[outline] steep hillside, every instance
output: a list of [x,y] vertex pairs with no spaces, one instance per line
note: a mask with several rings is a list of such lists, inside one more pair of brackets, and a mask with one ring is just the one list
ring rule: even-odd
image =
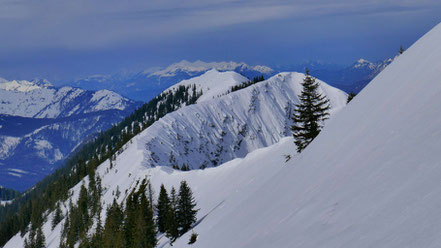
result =
[[[441,190],[439,177],[441,173],[439,149],[441,145],[441,86],[438,82],[441,75],[439,69],[441,58],[441,25],[438,25],[418,41],[374,79],[343,111],[330,121],[321,133],[303,153],[286,163],[274,161],[288,151],[276,148],[255,153],[257,159],[253,161],[243,161],[241,166],[265,167],[262,172],[248,180],[241,178],[243,188],[235,188],[222,204],[211,213],[193,230],[200,235],[194,247],[439,247],[441,240],[439,233],[441,222],[439,213]],[[215,195],[223,186],[236,183],[236,178],[231,179],[214,184],[216,188],[209,192]],[[256,187],[247,187],[248,182],[252,183],[257,180],[265,180],[263,184]],[[175,247],[184,247],[189,235],[176,242]],[[267,177],[278,164],[279,171]],[[199,180],[194,180],[197,184],[192,187],[199,187]]]
[[[166,165],[180,168],[184,165],[194,169],[210,167],[218,165],[237,157],[243,157],[251,151],[273,144],[283,137],[290,135],[289,129],[291,125],[290,115],[295,103],[298,103],[297,95],[301,93],[301,84],[305,74],[299,73],[280,73],[270,79],[236,92],[231,93],[221,98],[209,101],[203,101],[199,104],[187,107],[166,116],[151,126],[143,139],[146,146],[145,157],[146,165]],[[347,98],[346,94],[335,88],[329,86],[321,82],[320,92],[328,97],[334,112],[345,106]]]
[[[112,169],[108,161],[101,165],[97,172],[103,177],[103,185],[107,190],[103,197],[107,204],[113,197],[112,193],[118,184],[123,193],[136,179],[149,175],[156,187],[162,182],[169,188],[177,185],[180,180],[186,179],[195,191],[195,196],[201,209],[197,216],[200,221],[193,231],[200,235],[193,247],[401,247],[438,247],[441,242],[440,195],[441,156],[439,152],[441,145],[441,84],[437,83],[441,75],[438,69],[441,58],[441,23],[418,41],[374,79],[342,112],[330,119],[323,131],[303,152],[285,163],[283,154],[294,154],[295,147],[289,137],[270,147],[252,152],[246,158],[233,160],[215,168],[185,172],[179,172],[165,167],[147,168],[142,165],[145,149],[144,136],[148,133],[148,129],[133,139],[128,148],[115,159]],[[43,228],[50,248],[57,245],[61,223],[52,232],[46,223]],[[174,247],[188,247],[189,232],[175,242]],[[24,241],[17,234],[5,247],[17,247]],[[170,247],[162,236],[159,247]],[[73,191],[78,192],[80,184]]]
[[[136,181],[149,175],[156,188],[162,182],[168,184],[177,180],[183,175],[204,175],[208,173],[213,175],[202,180],[203,184],[194,187],[201,210],[199,218],[204,216],[222,201],[212,190],[208,180],[215,178],[225,180],[229,177],[233,182],[231,183],[224,181],[224,190],[220,197],[230,194],[234,187],[243,183],[242,179],[251,183],[252,174],[257,175],[266,167],[254,166],[257,171],[252,170],[234,171],[232,167],[223,165],[217,170],[196,170],[186,173],[179,172],[168,167],[163,166],[151,167],[155,165],[173,166],[173,160],[170,161],[170,150],[183,153],[175,156],[176,162],[183,161],[192,161],[187,165],[193,168],[198,168],[198,163],[207,159],[206,155],[215,157],[219,164],[236,157],[243,157],[249,152],[261,147],[273,144],[287,135],[287,116],[288,106],[297,102],[296,96],[300,91],[304,75],[300,73],[281,73],[270,79],[218,98],[200,102],[194,105],[184,107],[162,118],[133,138],[111,161],[107,160],[97,168],[96,173],[101,176],[104,190],[103,201],[104,206],[110,204],[118,192],[129,192],[135,185]],[[333,115],[345,105],[346,99],[346,94],[321,82],[321,91],[327,95],[333,105]],[[50,223],[52,216],[51,214],[43,227],[49,247],[55,247],[59,244],[60,234],[63,222],[59,224],[51,231]],[[5,246],[20,245],[24,239],[17,235]],[[73,200],[76,200],[80,188],[83,183],[78,183],[73,190]],[[210,198],[200,199],[199,189],[214,195]],[[160,159],[157,163],[151,160],[154,151]],[[214,155],[220,150],[216,142],[220,145],[225,144],[219,156]],[[204,130],[204,137],[199,136],[194,130]],[[198,153],[199,145],[204,143],[204,150]],[[284,156],[277,156],[275,161],[284,161]],[[119,196],[118,201],[122,201],[126,197],[124,193]],[[265,181],[256,178],[255,182],[259,184]],[[234,181],[236,171],[240,176],[236,177],[241,180]],[[164,244],[168,241],[163,237],[160,242]],[[226,133],[222,142],[222,130]],[[289,150],[281,149],[285,151],[294,151],[290,146]],[[209,166],[215,165],[211,160]],[[186,155],[186,147],[190,149]],[[234,164],[241,160],[233,160]],[[64,204],[67,208],[68,199]],[[191,141],[191,134],[195,138]],[[238,143],[239,138],[244,141]],[[102,218],[106,210],[103,209]],[[265,174],[271,175],[272,171]],[[247,126],[245,131],[243,125]]]

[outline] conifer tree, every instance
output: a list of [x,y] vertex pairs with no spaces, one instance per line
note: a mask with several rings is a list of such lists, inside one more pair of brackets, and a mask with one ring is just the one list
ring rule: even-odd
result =
[[156,237],[156,228],[153,217],[153,212],[151,211],[150,204],[147,199],[145,193],[142,193],[140,197],[140,203],[138,207],[138,218],[136,224],[135,230],[134,237],[133,247],[142,248],[151,248],[155,247],[157,242]]
[[399,54],[403,54],[405,50],[404,49],[402,45],[401,45],[399,50]]
[[123,247],[123,227],[122,229],[123,223],[123,212],[121,208],[114,198],[112,205],[107,209],[107,213],[106,220],[104,227],[102,239],[103,240],[102,247],[106,248],[117,247]]
[[348,103],[357,95],[355,93],[351,91],[348,95],[347,102]]
[[174,187],[172,187],[170,194],[170,206],[169,210],[167,214],[166,227],[166,235],[169,239],[170,237],[171,242],[174,242],[179,235],[179,228],[177,220],[177,219],[178,197],[176,193],[176,191]]
[[297,151],[300,153],[319,133],[323,126],[323,122],[328,118],[329,114],[328,110],[330,109],[329,100],[326,99],[326,96],[322,96],[318,91],[319,85],[314,78],[309,75],[309,72],[306,68],[306,75],[302,84],[303,88],[301,93],[299,96],[300,103],[296,105],[293,116],[294,125],[291,128],[294,138],[294,142],[297,146]]
[[160,190],[157,207],[157,223],[159,232],[160,232],[164,233],[166,230],[166,226],[167,216],[170,210],[170,200],[167,192],[163,184],[162,184],[160,188]]
[[25,241],[24,247],[27,248],[45,248],[46,244],[45,243],[45,237],[41,229],[41,226],[40,226],[35,229],[31,229],[29,236]]
[[177,220],[179,228],[180,236],[190,230],[192,226],[196,221],[196,215],[198,211],[195,209],[196,205],[192,192],[186,181],[182,181],[180,186],[178,202],[177,211]]
[[63,215],[60,207],[60,203],[58,202],[56,205],[56,207],[53,219],[52,220],[52,224],[51,222],[52,226],[51,225],[52,229],[53,230],[58,223],[60,223],[63,218]]

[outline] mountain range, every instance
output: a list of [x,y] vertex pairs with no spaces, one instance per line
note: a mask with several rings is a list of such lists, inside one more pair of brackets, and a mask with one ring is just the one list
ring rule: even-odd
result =
[[87,139],[92,138],[94,134],[110,127],[121,120],[141,104],[107,90],[91,91],[70,87],[57,88],[46,81],[9,81],[2,79],[0,83],[0,182],[3,187],[25,190],[55,170],[59,164]]
[[264,66],[251,66],[244,63],[230,62],[211,62],[209,63],[200,61],[190,62],[183,60],[183,61],[173,64],[165,68],[161,68],[149,69],[134,73],[118,73],[111,75],[96,75],[74,81],[67,84],[89,90],[97,90],[108,89],[116,92],[131,99],[146,102],[171,86],[183,80],[198,76],[212,69],[220,71],[235,71],[246,77],[251,78],[262,75],[266,77],[272,76],[274,72],[271,68]]

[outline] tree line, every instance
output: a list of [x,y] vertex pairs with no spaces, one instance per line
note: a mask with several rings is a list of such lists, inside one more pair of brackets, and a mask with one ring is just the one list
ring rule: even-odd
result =
[[[76,205],[69,201],[69,208],[64,218],[59,247],[64,248],[82,247],[119,248],[153,248],[158,244],[157,236],[163,233],[169,238],[171,244],[179,237],[191,229],[196,222],[196,215],[198,211],[192,191],[186,181],[181,181],[178,193],[173,186],[169,195],[162,184],[156,205],[154,202],[154,193],[149,180],[145,179],[139,184],[139,182],[126,197],[125,202],[118,203],[116,196],[111,204],[107,208],[104,226],[101,220],[101,198],[102,190],[100,178],[90,179],[88,187],[82,185]],[[39,226],[32,224],[29,237],[25,239],[25,248],[42,248],[46,245],[44,235],[41,230],[41,224]],[[52,229],[62,221],[64,215],[59,207],[53,212],[52,223]],[[195,242],[196,237],[192,234],[190,242]],[[94,229],[94,234],[90,233],[90,229]]]

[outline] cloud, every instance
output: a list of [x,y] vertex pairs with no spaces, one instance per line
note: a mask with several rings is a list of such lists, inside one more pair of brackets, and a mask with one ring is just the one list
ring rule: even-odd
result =
[[274,20],[316,18],[335,15],[373,14],[406,11],[414,11],[429,8],[435,4],[440,5],[434,1],[425,0],[419,1],[406,0],[402,1],[395,0],[383,1],[374,0],[356,1],[332,1],[328,0],[312,1],[287,1],[277,0],[273,1],[255,0],[248,1],[232,0],[221,0],[216,2],[196,0],[181,1],[175,0],[129,0],[125,1],[107,0],[42,0],[38,1],[26,0],[0,0],[0,32],[6,37],[0,45],[0,49],[21,49],[48,48],[52,47],[74,49],[94,49],[125,44],[157,41],[169,37],[176,37],[191,32],[195,33],[216,28],[241,24]]

